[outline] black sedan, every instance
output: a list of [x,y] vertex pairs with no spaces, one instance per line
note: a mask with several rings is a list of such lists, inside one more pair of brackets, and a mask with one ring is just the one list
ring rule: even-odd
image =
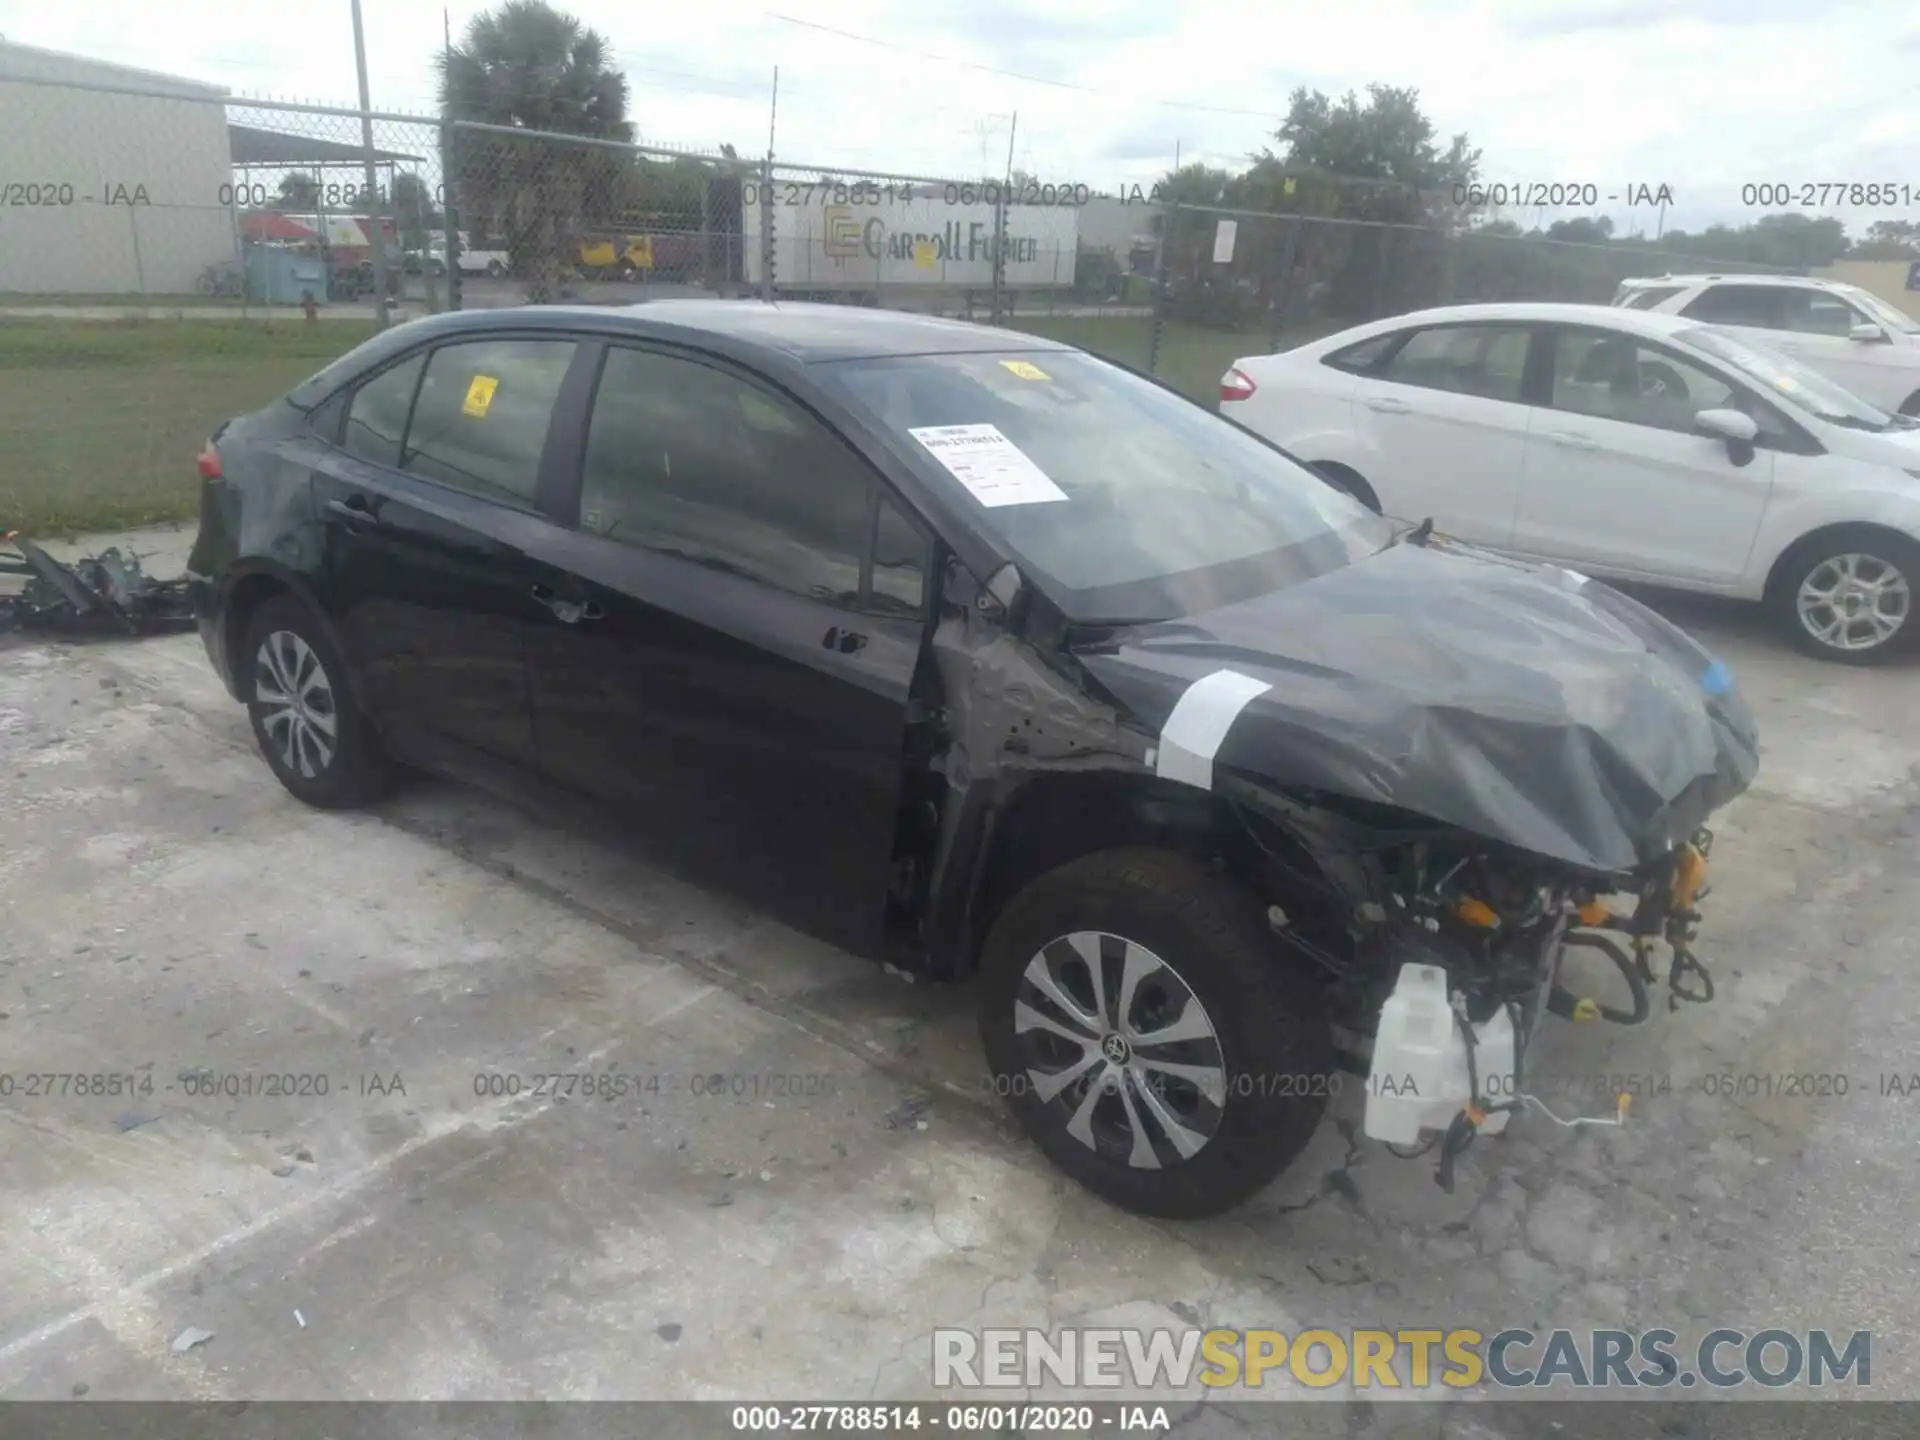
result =
[[[1688,947],[1710,812],[1749,783],[1756,763],[1752,721],[1723,666],[1644,607],[1568,572],[1500,560],[1368,511],[1268,444],[1137,374],[1052,341],[971,324],[842,307],[675,300],[625,309],[543,307],[434,316],[384,332],[266,408],[225,424],[208,445],[195,571],[206,647],[285,788],[314,806],[372,802],[406,765],[589,801],[667,845],[677,863],[840,945],[944,978],[979,973],[982,1032],[994,1084],[1050,1156],[1098,1193],[1144,1212],[1201,1216],[1245,1198],[1300,1151],[1347,1068],[1456,1076],[1416,1105],[1368,1101],[1368,1134],[1444,1133],[1440,1163],[1495,1112],[1547,1014],[1568,1011],[1558,964],[1573,929],[1605,926],[1603,896],[1632,891],[1636,931],[1675,943],[1674,989],[1701,967]],[[1437,994],[1461,1027],[1408,1031],[1408,1006]],[[1644,1015],[1646,975],[1622,968]]]

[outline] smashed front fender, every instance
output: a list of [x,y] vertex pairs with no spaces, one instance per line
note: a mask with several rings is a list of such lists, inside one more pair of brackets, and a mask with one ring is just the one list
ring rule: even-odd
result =
[[1386,804],[1588,870],[1630,871],[1683,843],[1707,815],[1749,786],[1759,766],[1756,723],[1725,666],[1675,626],[1612,588],[1554,567],[1527,565],[1435,540],[1431,545],[1400,544],[1336,572],[1189,619],[1133,627],[1079,656],[1086,669],[1134,715],[1163,736],[1157,765],[1189,783],[1208,783],[1196,760],[1274,783]]

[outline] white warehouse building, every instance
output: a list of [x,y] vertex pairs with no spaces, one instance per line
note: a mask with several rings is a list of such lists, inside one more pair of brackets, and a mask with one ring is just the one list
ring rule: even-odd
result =
[[238,243],[227,189],[233,181],[224,88],[0,40],[0,192],[0,293],[177,295],[192,293],[209,264],[236,259]]

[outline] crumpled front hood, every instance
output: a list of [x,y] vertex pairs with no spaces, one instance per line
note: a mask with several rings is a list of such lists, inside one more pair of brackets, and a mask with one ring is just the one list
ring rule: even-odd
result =
[[[1724,667],[1679,629],[1612,588],[1554,567],[1526,565],[1437,540],[1428,546],[1403,543],[1335,572],[1196,617],[1135,627],[1079,655],[1088,670],[1144,725],[1161,734],[1192,685],[1222,671],[1238,673],[1202,688],[1175,729],[1216,745],[1213,765],[1257,778],[1390,804],[1544,856],[1607,872],[1629,870],[1665,852],[1753,780],[1758,764],[1754,718]],[[1219,734],[1191,714],[1217,695],[1243,706]]]

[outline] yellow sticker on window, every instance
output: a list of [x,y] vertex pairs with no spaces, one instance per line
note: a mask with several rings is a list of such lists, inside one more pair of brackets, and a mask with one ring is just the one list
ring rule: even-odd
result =
[[498,378],[482,374],[476,374],[471,381],[462,406],[462,414],[476,418],[485,418],[498,384]]
[[1045,372],[1029,362],[1016,360],[1004,360],[999,363],[1016,376],[1024,379],[1039,380],[1046,380],[1050,378]]

